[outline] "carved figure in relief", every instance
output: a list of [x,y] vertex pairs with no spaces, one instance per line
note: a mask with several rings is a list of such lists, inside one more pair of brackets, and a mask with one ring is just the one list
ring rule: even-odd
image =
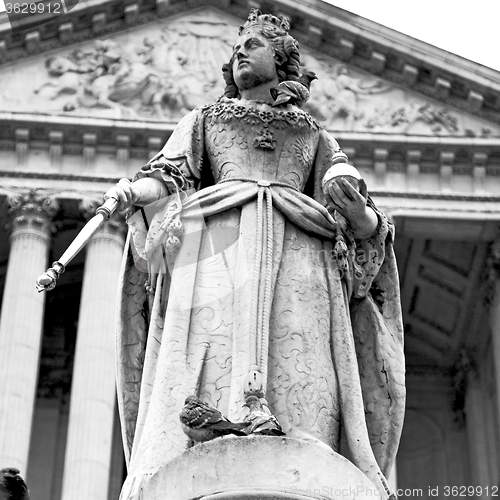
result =
[[94,52],[90,54],[77,50],[69,57],[56,56],[46,59],[46,67],[49,74],[57,79],[42,84],[34,90],[36,94],[47,88],[51,88],[50,98],[54,99],[63,94],[72,94],[76,96],[64,105],[64,110],[71,111],[79,107],[100,107],[117,109],[127,116],[134,114],[133,108],[127,105],[132,99],[138,99],[144,104],[152,105],[154,111],[163,117],[159,104],[162,98],[162,90],[159,76],[150,69],[140,62],[130,63],[124,59],[121,53],[112,41],[104,42],[98,41]]
[[33,92],[38,93],[46,88],[51,88],[50,98],[54,99],[60,95],[65,93],[72,94],[76,94],[80,85],[80,78],[82,72],[76,63],[67,58],[56,56],[51,56],[45,62],[45,66],[49,75],[58,79],[54,81],[45,82],[41,85],[35,88]]
[[177,40],[171,40],[171,36],[163,32],[159,38],[146,37],[143,41],[143,47],[137,48],[137,53],[142,57],[143,63],[154,70],[159,76],[161,85],[153,100],[155,103],[155,114],[160,117],[164,115],[163,109],[164,105],[175,114],[185,114],[195,107],[189,105],[186,98],[187,90],[185,83],[188,80],[192,80],[199,81],[194,74],[186,71],[186,66],[188,59],[185,53],[181,51],[177,44]]
[[[33,91],[52,99],[68,94],[75,96],[63,104],[63,110],[68,111],[89,108],[108,108],[116,110],[120,116],[134,117],[140,115],[145,115],[156,118],[168,116],[180,117],[208,101],[213,94],[214,100],[220,93],[216,79],[206,75],[213,75],[213,61],[197,60],[194,65],[185,49],[196,43],[195,36],[188,33],[169,30],[165,28],[157,37],[150,36],[145,38],[142,46],[129,53],[113,40],[97,40],[91,49],[76,49],[67,56],[52,56],[47,59],[45,65],[51,79],[36,87]],[[225,46],[227,42],[219,40],[219,46]],[[200,79],[200,72],[205,77]]]
[[193,394],[235,422],[243,422],[249,412],[248,397],[255,395],[262,397],[288,437],[315,441],[345,455],[387,495],[385,476],[392,466],[401,430],[405,399],[403,341],[397,273],[392,246],[393,227],[364,191],[335,176],[322,187],[322,178],[342,154],[338,144],[310,114],[290,102],[275,102],[270,91],[286,81],[301,81],[299,44],[289,35],[287,21],[253,10],[238,36],[230,62],[223,66],[226,94],[213,104],[197,108],[181,120],[162,150],[130,180],[123,179],[105,195],[118,200],[121,209],[128,208],[129,235],[120,289],[117,388],[128,472],[121,500],[139,500],[144,483],[165,464],[183,452],[188,444],[178,418],[187,396]]
[[457,120],[446,107],[437,108],[428,103],[422,104],[413,102],[407,105],[398,107],[388,106],[382,109],[375,109],[375,113],[366,121],[365,126],[370,129],[388,126],[395,128],[402,128],[402,132],[406,133],[416,122],[420,121],[430,126],[433,133],[437,134],[443,132],[443,128],[448,134],[457,134],[459,131]]
[[322,93],[318,96],[317,100],[310,103],[308,109],[323,122],[324,120],[326,127],[332,127],[335,121],[339,118],[343,120],[345,130],[353,131],[356,121],[363,117],[363,112],[359,108],[360,97],[364,95],[370,95],[378,93],[387,92],[391,87],[379,79],[371,77],[357,79],[352,76],[348,67],[339,63],[335,68],[324,65],[325,77],[321,87]]

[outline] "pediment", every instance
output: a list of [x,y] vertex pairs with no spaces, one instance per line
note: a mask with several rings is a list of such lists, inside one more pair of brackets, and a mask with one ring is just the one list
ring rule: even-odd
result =
[[[168,17],[52,51],[14,61],[3,66],[0,76],[0,111],[146,121],[176,122],[191,109],[213,101],[223,93],[222,64],[229,60],[237,29],[242,20],[213,7],[203,7],[180,15]],[[318,76],[311,89],[311,98],[305,107],[329,130],[361,133],[484,137],[500,136],[500,125],[429,97],[377,74],[313,49],[302,43],[301,50],[304,68],[314,71]]]

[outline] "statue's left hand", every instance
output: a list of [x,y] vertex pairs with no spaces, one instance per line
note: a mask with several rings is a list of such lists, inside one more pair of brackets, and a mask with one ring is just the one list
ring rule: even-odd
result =
[[336,210],[347,219],[353,230],[355,238],[365,238],[371,236],[374,232],[378,223],[378,219],[375,213],[371,208],[367,206],[367,196],[364,195],[364,189],[360,193],[346,178],[338,177],[331,180],[326,189],[327,202],[330,207]]
[[349,222],[355,221],[364,215],[367,201],[367,197],[363,196],[348,180],[341,177],[336,177],[329,182],[326,191],[328,204],[343,215]]

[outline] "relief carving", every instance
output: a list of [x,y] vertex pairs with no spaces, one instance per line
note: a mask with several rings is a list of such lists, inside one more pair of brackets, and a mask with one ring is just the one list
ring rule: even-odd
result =
[[[51,56],[45,60],[45,69],[49,78],[35,88],[33,92],[46,99],[55,100],[65,95],[62,111],[71,112],[94,108],[113,109],[118,117],[162,119],[166,117],[179,118],[194,108],[218,97],[223,91],[219,78],[220,65],[217,58],[227,58],[232,48],[220,35],[219,25],[207,23],[182,24],[173,28],[164,26],[151,36],[147,36],[138,44],[123,45],[114,40],[96,40],[91,46],[76,49],[66,55]],[[201,59],[194,51],[194,47],[208,43],[213,52]]]
[[400,129],[403,133],[407,133],[412,126],[418,121],[428,125],[433,133],[438,134],[445,131],[453,135],[459,134],[459,128],[457,118],[445,107],[434,106],[428,103],[422,104],[415,102],[409,104],[397,107],[389,105],[383,108],[376,108],[375,113],[365,121],[366,128],[373,129],[390,126],[394,129]]
[[381,93],[386,93],[391,90],[391,85],[378,78],[370,77],[357,78],[353,77],[350,70],[346,65],[340,64],[333,67],[325,64],[322,68],[323,74],[320,81],[321,88],[318,96],[307,104],[308,111],[330,128],[334,127],[337,119],[344,121],[342,129],[347,130],[353,130],[356,122],[364,117],[365,113],[362,109],[361,97]]

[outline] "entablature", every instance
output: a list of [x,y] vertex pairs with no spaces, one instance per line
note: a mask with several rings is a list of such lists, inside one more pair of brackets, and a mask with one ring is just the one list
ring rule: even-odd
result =
[[[486,217],[499,212],[497,196],[500,191],[500,138],[466,137],[442,137],[340,132],[330,131],[349,157],[349,161],[358,168],[365,179],[373,196],[383,201],[386,208],[399,213],[414,209],[458,212],[476,212]],[[29,181],[30,178],[58,182],[112,182],[121,177],[132,177],[138,169],[159,151],[175,127],[175,123],[114,119],[20,113],[0,113],[0,177]]]

